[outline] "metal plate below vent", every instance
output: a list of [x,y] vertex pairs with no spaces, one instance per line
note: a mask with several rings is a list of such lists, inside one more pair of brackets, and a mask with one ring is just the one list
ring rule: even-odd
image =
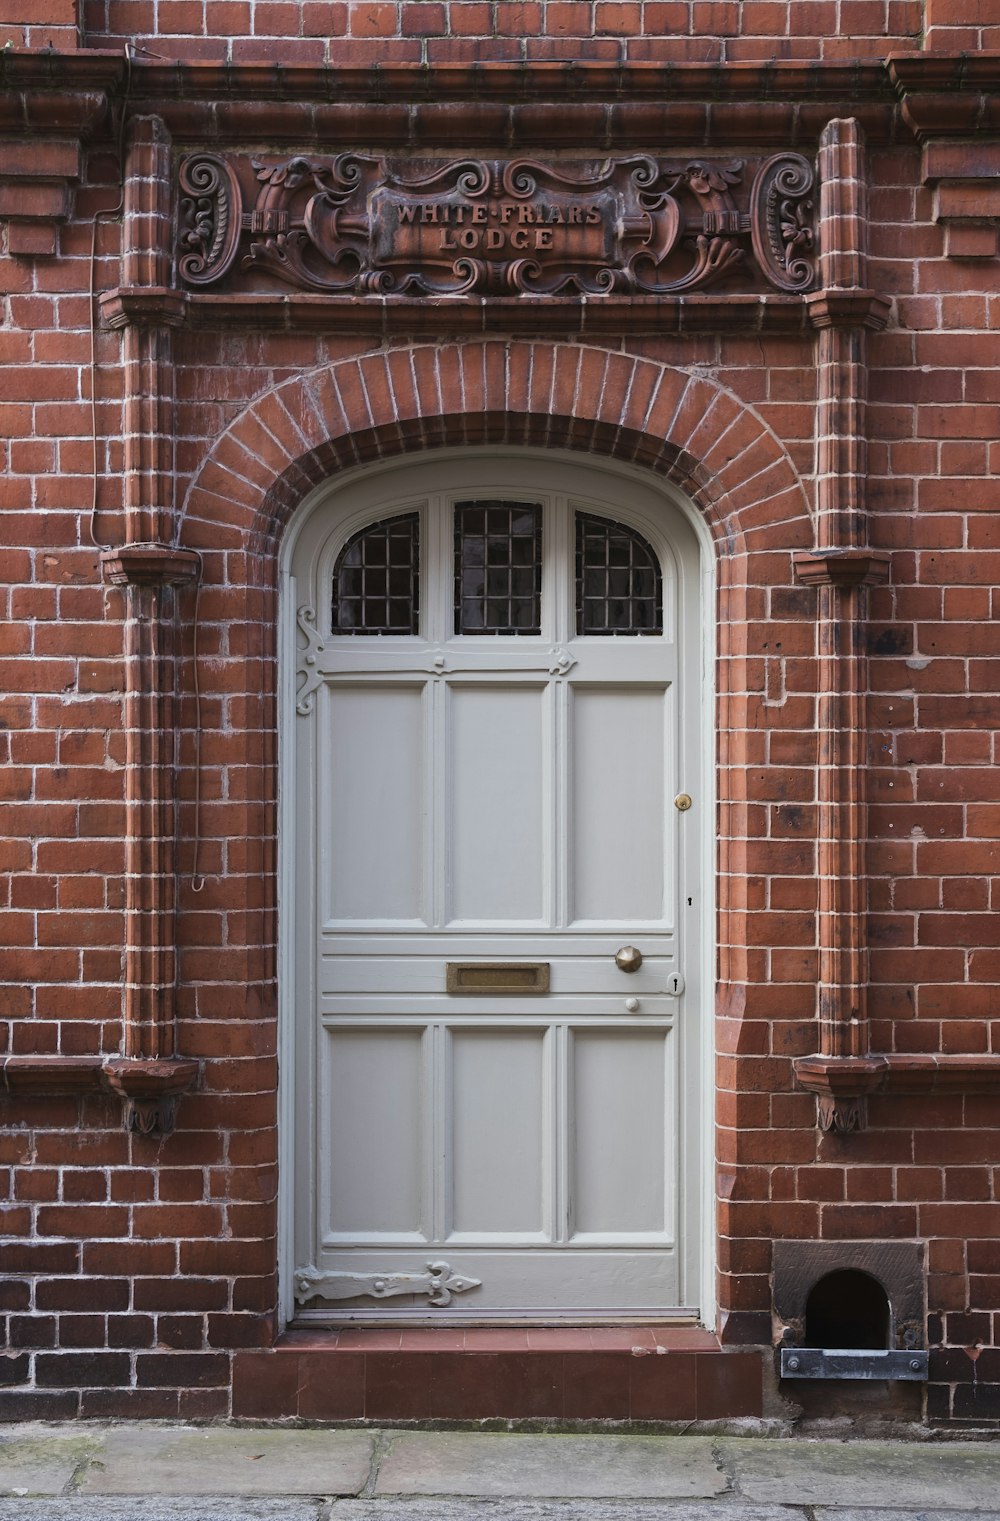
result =
[[791,1379],[926,1381],[928,1377],[928,1352],[921,1351],[829,1349],[782,1347],[780,1351],[780,1378]]

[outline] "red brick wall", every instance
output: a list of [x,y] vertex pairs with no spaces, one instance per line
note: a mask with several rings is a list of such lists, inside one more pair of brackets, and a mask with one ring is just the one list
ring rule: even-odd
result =
[[[0,1416],[226,1414],[232,1348],[268,1345],[274,1332],[276,1212],[273,559],[246,529],[282,459],[264,460],[259,487],[226,485],[217,442],[253,403],[284,381],[372,349],[366,338],[232,329],[176,335],[176,501],[194,503],[183,541],[202,551],[202,893],[190,890],[194,743],[190,637],[193,593],[185,590],[180,743],[179,1050],[205,1061],[200,1089],[181,1101],[177,1134],[162,1141],[124,1134],[118,1101],[101,1095],[13,1093],[3,1101],[0,1174],[5,1193],[0,1299],[8,1335]],[[884,1052],[1000,1053],[1000,789],[995,737],[1000,661],[996,471],[1000,413],[995,264],[948,258],[917,145],[897,122],[897,144],[871,151],[872,288],[894,299],[888,330],[870,336],[869,495],[872,543],[893,552],[891,583],[870,594],[871,1047]],[[808,522],[799,510],[760,531],[721,599],[734,671],[719,683],[746,697],[747,729],[722,778],[741,886],[725,922],[718,1067],[720,1291],[732,1338],[768,1340],[773,1238],[927,1238],[932,1375],[929,1414],[965,1420],[1000,1417],[1000,1132],[995,1095],[962,1092],[873,1098],[868,1131],[843,1138],[816,1131],[814,1097],[795,1086],[791,1059],[816,1050],[815,591],[794,583],[788,550],[809,546]],[[56,258],[1,257],[4,375],[0,664],[0,892],[5,980],[1,1037],[10,1053],[114,1054],[121,1038],[124,775],[122,593],[102,586],[90,533],[89,258],[92,215],[118,197],[113,144],[97,136]],[[92,47],[140,33],[164,56],[330,60],[451,56],[717,58],[874,56],[914,46],[920,9],[911,3],[559,4],[246,5],[161,0],[156,38],[142,4],[111,3],[87,14]],[[605,351],[702,375],[766,428],[813,500],[816,371],[809,335],[623,337]],[[99,334],[99,543],[122,539],[123,384],[120,334]],[[97,290],[121,282],[116,223],[100,228]],[[318,471],[346,458],[346,445],[313,462]],[[291,487],[268,499],[291,511]],[[425,443],[453,436],[427,425]]]
[[495,0],[275,0],[160,0],[155,11],[151,0],[86,0],[84,11],[88,46],[119,46],[134,38],[164,57],[351,64],[577,58],[636,61],[749,61],[872,58],[919,46],[923,22],[921,0]]

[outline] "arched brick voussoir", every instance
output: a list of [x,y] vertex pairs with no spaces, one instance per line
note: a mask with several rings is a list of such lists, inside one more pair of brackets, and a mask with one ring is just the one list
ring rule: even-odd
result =
[[585,345],[493,341],[399,346],[367,353],[288,378],[255,399],[217,439],[189,488],[181,518],[204,529],[224,505],[223,524],[256,550],[275,543],[292,511],[309,491],[344,468],[437,447],[481,443],[567,447],[641,464],[672,480],[691,495],[727,555],[764,535],[771,544],[776,519],[789,525],[789,545],[808,541],[809,505],[802,481],[786,448],[755,411],[711,377],[664,366],[652,360]]

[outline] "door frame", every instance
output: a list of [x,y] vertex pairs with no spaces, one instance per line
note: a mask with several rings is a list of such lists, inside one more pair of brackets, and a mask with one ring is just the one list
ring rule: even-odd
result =
[[[717,925],[716,876],[716,572],[714,543],[702,516],[683,493],[660,476],[609,457],[569,450],[512,445],[486,445],[418,451],[420,465],[502,457],[589,466],[601,473],[660,491],[693,529],[699,552],[697,586],[685,588],[698,599],[697,669],[700,685],[697,795],[705,805],[694,810],[705,908],[696,949],[706,1010],[696,1030],[699,1116],[697,1165],[686,1175],[700,1192],[697,1286],[702,1323],[714,1330],[717,1311],[715,1203],[715,1006]],[[295,1005],[295,896],[297,836],[294,790],[287,782],[292,775],[296,712],[296,670],[298,649],[295,585],[291,570],[296,544],[304,525],[331,495],[350,489],[353,484],[407,469],[415,458],[404,452],[389,459],[341,471],[312,491],[300,502],[283,536],[278,556],[277,705],[278,1070],[278,1317],[281,1330],[294,1319],[295,1103],[297,1087]]]

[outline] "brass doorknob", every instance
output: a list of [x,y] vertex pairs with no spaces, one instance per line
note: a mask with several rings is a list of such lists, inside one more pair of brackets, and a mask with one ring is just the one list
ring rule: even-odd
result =
[[641,951],[633,946],[628,945],[619,949],[614,957],[617,968],[625,973],[633,973],[638,971],[642,964],[643,958]]

